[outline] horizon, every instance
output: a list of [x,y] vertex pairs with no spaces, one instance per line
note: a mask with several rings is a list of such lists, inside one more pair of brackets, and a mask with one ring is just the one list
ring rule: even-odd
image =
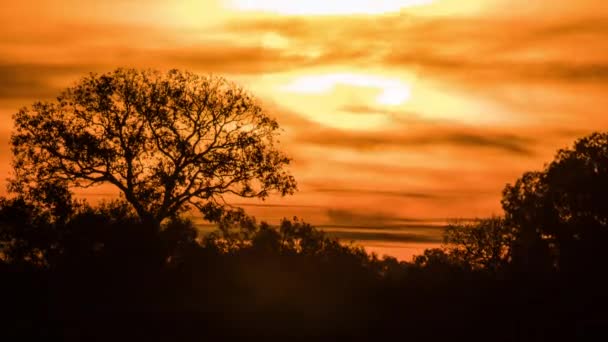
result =
[[[340,2],[268,1],[136,1],[126,4],[113,0],[101,3],[63,0],[51,4],[28,1],[10,4],[0,15],[0,112],[2,136],[0,155],[1,192],[10,173],[9,135],[12,127],[11,114],[35,101],[51,99],[90,72],[105,72],[121,66],[166,70],[172,68],[220,75],[245,87],[279,123],[283,130],[280,147],[294,160],[290,168],[301,189],[291,197],[271,196],[266,202],[237,200],[250,214],[275,224],[283,217],[296,216],[327,231],[353,237],[370,251],[395,255],[402,260],[440,242],[437,228],[449,218],[476,218],[500,213],[501,190],[527,170],[540,170],[560,148],[569,147],[576,138],[608,125],[606,88],[608,76],[608,9],[600,0],[558,1],[541,0],[530,6],[528,1],[472,0],[463,5],[456,0],[395,0],[373,5],[373,1]],[[92,201],[114,195],[112,191],[102,188],[79,192]]]

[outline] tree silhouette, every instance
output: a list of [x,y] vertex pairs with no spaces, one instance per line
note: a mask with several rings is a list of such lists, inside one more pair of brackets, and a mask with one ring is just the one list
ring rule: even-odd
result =
[[608,203],[605,198],[608,191],[608,133],[594,133],[576,141],[572,149],[563,149],[558,152],[554,160],[541,172],[528,172],[514,184],[505,188],[502,202],[507,220],[517,228],[518,232],[514,257],[522,259],[527,264],[538,262],[544,259],[550,259],[553,264],[563,269],[580,269],[584,263],[597,262],[608,239]]
[[53,102],[37,102],[14,115],[15,129],[11,139],[14,161],[15,176],[11,183],[11,190],[48,204],[58,197],[45,195],[51,192],[65,195],[71,187],[88,187],[104,183],[115,185],[141,218],[159,228],[161,221],[193,206],[207,214],[224,205],[226,194],[248,197],[266,198],[272,190],[284,195],[294,192],[296,181],[285,169],[291,160],[275,148],[278,125],[247,92],[222,78],[198,76],[192,73],[173,70],[166,73],[128,69],[118,69],[102,75],[91,74],[72,87],[67,89]]
[[444,247],[451,257],[456,259],[461,263],[473,269],[484,269],[492,271],[496,271],[509,262],[511,249],[514,238],[514,230],[507,224],[503,218],[497,217],[490,217],[492,218],[478,220],[471,222],[462,221],[449,224],[444,234]]
[[39,266],[44,266],[52,252],[52,246],[56,239],[56,234],[49,220],[49,216],[42,212],[35,206],[25,202],[22,198],[16,198],[12,199],[0,198],[0,260],[13,264],[31,264]]

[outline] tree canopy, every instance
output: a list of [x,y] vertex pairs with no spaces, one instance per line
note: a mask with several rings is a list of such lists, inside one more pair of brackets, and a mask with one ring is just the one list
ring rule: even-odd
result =
[[69,188],[88,187],[104,183],[114,185],[133,207],[141,219],[158,224],[164,219],[193,206],[207,214],[224,205],[226,195],[265,198],[274,190],[284,196],[296,190],[296,182],[286,168],[291,160],[275,147],[279,129],[278,123],[268,115],[248,92],[220,77],[205,77],[177,70],[164,73],[148,70],[119,69],[105,74],[91,74],[63,92],[53,102],[37,102],[13,115],[15,128],[11,139],[15,174],[11,182],[11,190],[43,202],[69,198]]
[[464,221],[459,221],[449,224],[444,233],[444,249],[449,253],[452,258],[468,267],[475,269],[483,269],[495,271],[508,263],[510,258],[510,249],[512,245],[514,237],[512,228],[506,224],[503,218],[499,217],[491,217],[470,222]]
[[551,263],[562,268],[569,268],[568,264],[577,265],[572,267],[580,268],[582,261],[596,260],[608,239],[608,202],[605,197],[608,192],[608,133],[595,133],[575,141],[574,147],[559,150],[554,160],[541,171],[526,173],[513,184],[506,185],[502,202],[507,222],[515,227],[518,233],[513,257],[523,259],[524,263],[539,262],[538,257],[550,253]]

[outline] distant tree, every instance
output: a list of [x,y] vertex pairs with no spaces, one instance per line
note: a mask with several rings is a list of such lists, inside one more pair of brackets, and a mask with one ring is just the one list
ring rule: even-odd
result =
[[0,198],[0,260],[13,264],[31,264],[39,266],[45,266],[57,239],[56,233],[47,214],[42,212],[35,206],[26,202],[20,198],[9,199],[5,198]]
[[575,141],[573,148],[560,150],[553,161],[540,172],[530,172],[523,175],[515,184],[505,186],[502,202],[507,222],[517,228],[517,238],[513,257],[527,264],[543,262],[548,259],[554,265],[562,269],[582,269],[583,265],[590,262],[597,262],[608,240],[608,133],[595,133]]
[[418,255],[414,256],[413,260],[413,264],[418,267],[432,268],[436,269],[440,269],[451,268],[456,265],[456,261],[447,253],[445,249],[439,248],[433,248],[431,249],[425,249],[422,255]]
[[325,232],[317,229],[311,225],[296,218],[292,220],[283,219],[278,227],[272,226],[265,222],[258,223],[252,218],[246,215],[241,211],[236,210],[225,213],[219,218],[219,230],[205,236],[202,243],[203,246],[217,249],[221,252],[227,253],[250,249],[263,254],[284,255],[296,255],[329,259],[345,256],[351,257],[362,264],[368,261],[369,257],[362,247],[342,243],[336,238],[329,237]]
[[91,187],[103,183],[115,186],[136,211],[140,219],[160,227],[160,222],[192,206],[207,214],[224,205],[226,194],[247,197],[266,198],[272,190],[286,196],[295,190],[296,182],[285,168],[291,160],[274,147],[279,127],[247,92],[222,78],[202,77],[192,73],[173,70],[166,73],[128,69],[118,69],[102,75],[92,74],[66,90],[54,102],[37,102],[14,115],[15,128],[11,139],[15,174],[9,189],[31,199],[49,203],[58,210],[69,198],[71,187]]
[[[187,243],[193,239],[186,223],[180,225],[173,219],[163,224],[160,236],[141,222],[129,204],[123,201],[104,202],[94,207],[82,203],[72,208],[71,213],[67,218],[59,220],[49,211],[27,201],[20,197],[14,198],[0,198],[0,260],[10,264],[52,268],[64,263],[81,264],[101,256],[119,259],[123,257],[142,256],[144,248],[153,249],[159,247],[159,237],[165,246],[163,255],[170,256],[176,249],[176,245]],[[138,248],[138,253],[133,254],[133,248]]]
[[499,217],[492,217],[492,218],[469,221],[454,222],[449,224],[444,234],[444,247],[447,253],[453,258],[473,269],[483,269],[495,271],[504,266],[510,261],[510,253],[514,237],[514,230],[507,224],[504,219]]

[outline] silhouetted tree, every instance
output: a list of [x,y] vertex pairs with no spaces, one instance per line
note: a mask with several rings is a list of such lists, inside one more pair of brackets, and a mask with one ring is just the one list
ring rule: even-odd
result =
[[4,198],[0,198],[0,260],[12,264],[32,264],[38,266],[45,266],[50,254],[52,253],[57,241],[57,233],[52,224],[48,213],[44,213],[36,206],[26,202],[21,198],[8,199]]
[[199,245],[197,240],[198,236],[198,231],[193,222],[182,217],[175,217],[165,224],[159,235],[163,245],[163,255],[167,257],[169,263],[178,263],[192,251],[192,249],[196,249]]
[[54,102],[37,102],[14,115],[15,129],[11,139],[14,161],[15,176],[11,183],[11,190],[38,201],[49,202],[57,210],[68,200],[70,187],[87,187],[104,183],[115,185],[133,207],[141,219],[159,227],[161,221],[193,206],[206,213],[225,204],[223,195],[264,198],[273,190],[283,195],[292,193],[297,185],[285,168],[291,160],[275,148],[278,125],[247,92],[222,78],[198,76],[192,73],[173,70],[166,73],[128,69],[118,69],[102,75],[92,74],[66,90]]
[[449,268],[455,266],[455,265],[460,267],[462,265],[457,265],[457,261],[448,253],[444,249],[440,248],[433,248],[424,250],[423,254],[414,256],[413,264],[418,267],[441,268]]
[[502,204],[505,214],[506,221],[516,229],[515,236],[511,252],[513,265],[519,269],[534,273],[540,270],[550,270],[554,267],[555,252],[552,248],[551,242],[543,232],[547,225],[555,225],[554,221],[557,217],[551,204],[546,200],[545,196],[547,189],[543,179],[545,174],[541,172],[527,172],[512,185],[508,183],[503,192]]
[[584,263],[597,262],[608,239],[608,203],[606,195],[608,191],[608,133],[595,133],[575,141],[573,148],[560,150],[553,161],[541,172],[530,172],[523,175],[515,184],[505,186],[502,202],[508,224],[513,225],[517,230],[517,238],[515,244],[514,257],[526,265],[548,263],[569,270],[580,269]]
[[515,237],[513,228],[506,224],[505,219],[498,217],[493,217],[486,219],[482,219],[471,222],[463,221],[449,224],[444,234],[444,247],[447,253],[453,258],[473,269],[483,269],[492,271],[496,271],[500,268],[508,264],[510,260],[510,254],[513,241]]

